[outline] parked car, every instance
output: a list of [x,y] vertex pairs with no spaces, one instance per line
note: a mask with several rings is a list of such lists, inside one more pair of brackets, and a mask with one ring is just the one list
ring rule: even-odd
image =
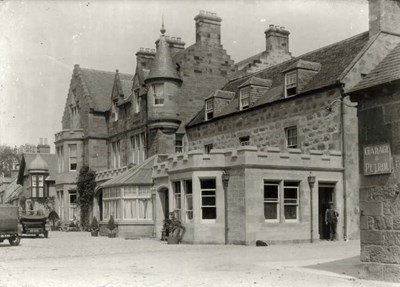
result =
[[45,215],[32,211],[27,211],[20,214],[20,222],[22,226],[22,233],[25,234],[30,235],[34,234],[34,235],[38,236],[42,233],[45,238],[48,238],[49,231],[51,227],[48,221],[48,219]]
[[4,204],[0,204],[0,243],[7,239],[12,246],[18,246],[20,242],[22,233],[22,227],[18,219],[19,215],[18,211],[18,207]]

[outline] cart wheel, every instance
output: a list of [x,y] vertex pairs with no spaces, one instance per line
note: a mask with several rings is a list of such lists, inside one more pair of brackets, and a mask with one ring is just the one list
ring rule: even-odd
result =
[[44,238],[48,238],[48,231],[45,231],[44,234]]
[[13,246],[18,246],[20,243],[20,238],[18,235],[17,237],[11,238],[9,240],[10,245]]

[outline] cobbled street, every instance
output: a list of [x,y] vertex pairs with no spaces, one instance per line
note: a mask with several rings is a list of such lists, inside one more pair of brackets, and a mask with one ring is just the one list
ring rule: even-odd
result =
[[392,283],[361,280],[357,278],[359,270],[359,241],[342,242],[320,242],[312,244],[274,245],[268,247],[208,245],[170,245],[155,239],[126,240],[121,238],[91,237],[90,233],[76,232],[50,232],[50,239],[38,238],[22,238],[20,247],[12,247],[6,242],[0,243],[0,286],[162,286],[368,286],[396,286]]

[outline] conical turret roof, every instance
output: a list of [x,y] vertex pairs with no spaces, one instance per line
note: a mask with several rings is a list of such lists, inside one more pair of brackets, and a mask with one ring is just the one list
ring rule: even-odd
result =
[[162,34],[158,43],[155,58],[152,65],[149,73],[145,81],[146,83],[151,80],[158,79],[169,79],[177,81],[181,81],[181,79],[172,60],[172,55],[171,57],[170,49],[164,34],[165,30],[163,25],[161,31]]
[[40,155],[41,154],[37,154],[35,158],[30,164],[28,167],[28,170],[49,170],[48,164],[46,163]]

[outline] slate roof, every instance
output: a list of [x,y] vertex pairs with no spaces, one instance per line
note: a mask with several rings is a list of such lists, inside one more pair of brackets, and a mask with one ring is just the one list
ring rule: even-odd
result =
[[142,163],[135,166],[127,170],[121,174],[107,181],[100,185],[100,188],[105,188],[114,186],[135,185],[153,185],[152,173],[154,162],[158,157],[155,155],[145,160],[143,163]]
[[392,51],[361,81],[354,87],[348,92],[350,93],[356,91],[363,90],[375,86],[383,84],[397,80],[400,80],[400,43]]
[[17,178],[15,178],[15,180],[10,183],[7,187],[4,192],[4,200],[7,204],[8,202],[18,198],[19,196],[23,191],[23,187],[17,183]]
[[[48,168],[50,174],[55,173],[57,173],[57,158],[55,154],[52,154],[40,153],[40,156],[43,161],[47,164]],[[32,162],[36,159],[37,153],[24,153],[23,155],[23,159],[26,163],[20,165],[21,168],[24,168],[24,172],[23,175],[27,175],[28,174],[28,170]]]
[[[368,42],[369,36],[368,31],[355,36],[305,54],[284,62],[249,75],[244,76],[237,78],[231,79],[223,89],[227,91],[235,92],[236,96],[228,105],[220,116],[231,114],[239,111],[238,94],[239,87],[252,77],[272,80],[272,86],[258,101],[254,103],[252,107],[258,106],[279,100],[284,99],[284,76],[283,72],[301,60],[309,62],[319,63],[321,66],[320,70],[297,95],[333,85],[338,83],[343,72]],[[204,122],[204,112],[201,111],[189,122],[188,127]]]
[[256,77],[252,77],[246,81],[237,88],[239,88],[244,87],[250,85],[266,87],[270,87],[272,85],[272,81],[268,79],[263,79]]
[[145,81],[152,79],[166,78],[181,81],[180,77],[174,64],[172,58],[170,51],[169,45],[166,40],[164,35],[162,35],[158,43],[157,47],[157,51],[148,75],[145,79]]
[[[81,73],[84,83],[83,83],[87,89],[92,103],[91,107],[96,111],[104,112],[110,109],[111,103],[111,95],[113,87],[115,75],[115,72],[111,72],[84,68],[80,68]],[[133,79],[133,75],[121,73],[119,73],[119,76],[122,81],[126,80],[130,81]]]

